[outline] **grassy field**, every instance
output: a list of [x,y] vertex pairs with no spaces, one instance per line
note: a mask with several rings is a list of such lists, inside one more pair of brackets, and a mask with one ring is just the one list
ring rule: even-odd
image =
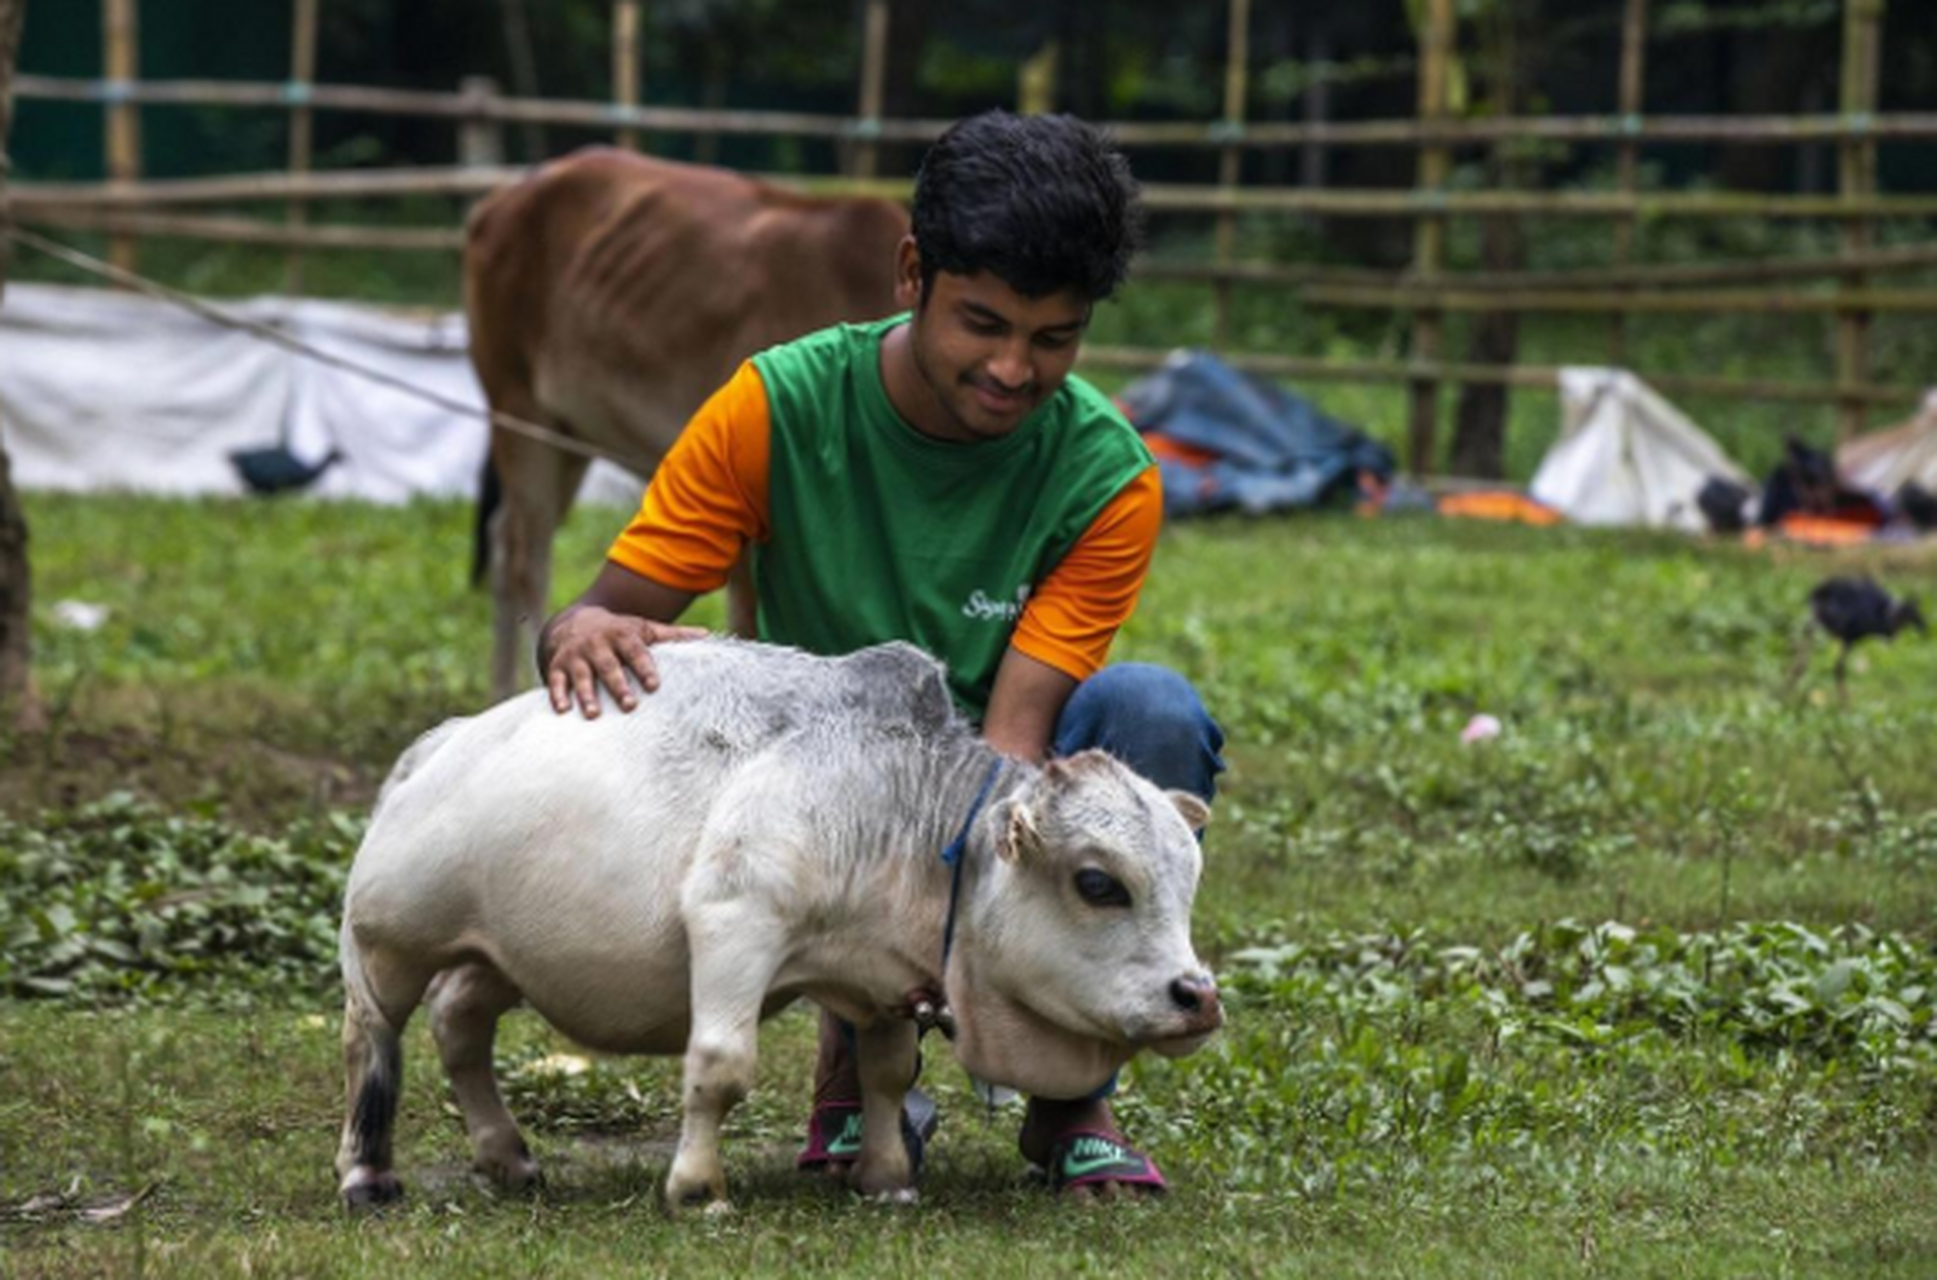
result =
[[[1640,536],[1349,517],[1174,527],[1118,656],[1172,663],[1196,681],[1231,735],[1230,768],[1209,835],[1195,932],[1229,996],[1230,1028],[1196,1059],[1134,1066],[1119,1111],[1177,1188],[1166,1201],[1075,1211],[1028,1182],[1013,1151],[1014,1112],[986,1115],[937,1044],[927,1073],[946,1110],[919,1208],[897,1212],[852,1202],[790,1172],[811,1060],[811,1023],[797,1010],[768,1027],[757,1094],[734,1119],[728,1158],[742,1212],[726,1220],[667,1221],[656,1205],[676,1121],[673,1065],[592,1059],[515,1014],[500,1049],[508,1090],[552,1179],[534,1199],[499,1199],[469,1181],[462,1135],[422,1027],[414,1029],[398,1160],[412,1198],[379,1220],[345,1219],[330,1172],[339,1108],[332,942],[336,894],[376,783],[396,751],[435,720],[483,703],[488,605],[464,587],[467,510],[33,496],[37,672],[51,727],[0,745],[0,1274],[437,1275],[780,1273],[1929,1276],[1937,1261],[1937,802],[1931,788],[1933,648],[1915,638],[1862,650],[1841,700],[1821,646],[1792,683],[1805,594],[1824,573],[1862,569],[1930,598],[1937,559],[1909,549],[1857,558]],[[620,515],[580,512],[561,541],[560,597],[588,579]],[[57,626],[63,599],[109,605],[101,630]],[[1498,739],[1462,746],[1460,731],[1477,712],[1500,718]]]

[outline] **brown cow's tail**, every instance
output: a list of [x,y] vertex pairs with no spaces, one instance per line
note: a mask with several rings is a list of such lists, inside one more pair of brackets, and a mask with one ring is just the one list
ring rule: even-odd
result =
[[484,584],[490,569],[491,553],[491,521],[502,500],[502,484],[493,459],[487,450],[481,470],[477,503],[470,585],[474,589]]

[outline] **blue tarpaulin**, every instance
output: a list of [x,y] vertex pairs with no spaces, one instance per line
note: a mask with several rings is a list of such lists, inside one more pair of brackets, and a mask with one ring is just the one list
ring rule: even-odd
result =
[[1356,496],[1361,471],[1389,481],[1396,467],[1392,452],[1354,427],[1327,416],[1298,393],[1236,369],[1206,351],[1187,350],[1174,353],[1162,367],[1126,388],[1117,399],[1138,430],[1182,449],[1168,449],[1152,440],[1162,474],[1166,515],[1190,515],[1231,509],[1253,514],[1317,506],[1338,495]]

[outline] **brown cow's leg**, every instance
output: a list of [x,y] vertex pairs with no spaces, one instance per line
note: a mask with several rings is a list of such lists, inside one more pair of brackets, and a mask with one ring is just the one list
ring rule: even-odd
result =
[[[493,455],[502,490],[501,504],[492,524],[492,584],[495,608],[492,683],[494,696],[503,697],[533,682],[533,660],[536,632],[549,614],[552,541],[589,466],[586,460],[499,428],[494,432]],[[535,409],[508,410],[521,417],[535,417]]]
[[432,1030],[473,1144],[476,1169],[507,1190],[522,1190],[540,1179],[539,1169],[503,1100],[493,1071],[493,1049],[498,1018],[521,1000],[520,992],[493,966],[476,961],[440,974],[432,986],[429,999]]
[[751,563],[751,548],[742,553],[729,572],[726,588],[726,599],[728,627],[731,634],[744,639],[757,639],[757,599]]
[[392,1170],[392,1131],[402,1084],[402,1030],[422,995],[430,974],[362,957],[346,929],[342,945],[346,998],[343,1041],[346,1075],[345,1118],[336,1166],[341,1179],[340,1192],[348,1208],[368,1208],[391,1202],[402,1196],[402,1186]]

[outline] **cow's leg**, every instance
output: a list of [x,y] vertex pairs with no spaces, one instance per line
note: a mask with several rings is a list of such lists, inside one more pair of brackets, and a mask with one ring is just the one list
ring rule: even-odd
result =
[[747,639],[758,639],[757,595],[751,563],[751,551],[749,547],[730,568],[726,586],[726,605],[728,628],[732,635]]
[[346,929],[342,945],[346,1000],[342,1039],[346,1074],[345,1119],[336,1163],[342,1198],[350,1208],[374,1207],[401,1197],[403,1189],[392,1168],[392,1131],[402,1084],[402,1031],[420,1000],[432,973],[385,957],[360,954]]
[[521,1000],[521,993],[492,965],[475,961],[440,974],[432,986],[429,999],[432,1030],[473,1145],[475,1168],[509,1191],[526,1189],[540,1178],[540,1170],[502,1098],[493,1069],[493,1049],[498,1018]]
[[916,1170],[911,1165],[908,1148],[902,1134],[902,1112],[907,1092],[916,1074],[918,1032],[912,1020],[888,1019],[856,1032],[856,1054],[862,1094],[863,1122],[861,1152],[849,1175],[849,1186],[865,1195],[913,1201]]
[[[535,634],[548,615],[553,541],[589,465],[587,460],[501,428],[494,428],[493,457],[501,485],[501,503],[491,525],[494,638],[492,681],[494,696],[503,697],[531,683]],[[528,420],[536,419],[536,408],[529,405],[510,411]]]
[[666,1203],[674,1212],[697,1207],[728,1209],[723,1167],[719,1155],[719,1131],[726,1116],[747,1094],[754,1078],[760,1010],[784,947],[784,932],[775,920],[755,914],[743,904],[688,909],[686,919],[692,958],[692,1025],[684,1064],[683,1121],[679,1145],[666,1185]]

